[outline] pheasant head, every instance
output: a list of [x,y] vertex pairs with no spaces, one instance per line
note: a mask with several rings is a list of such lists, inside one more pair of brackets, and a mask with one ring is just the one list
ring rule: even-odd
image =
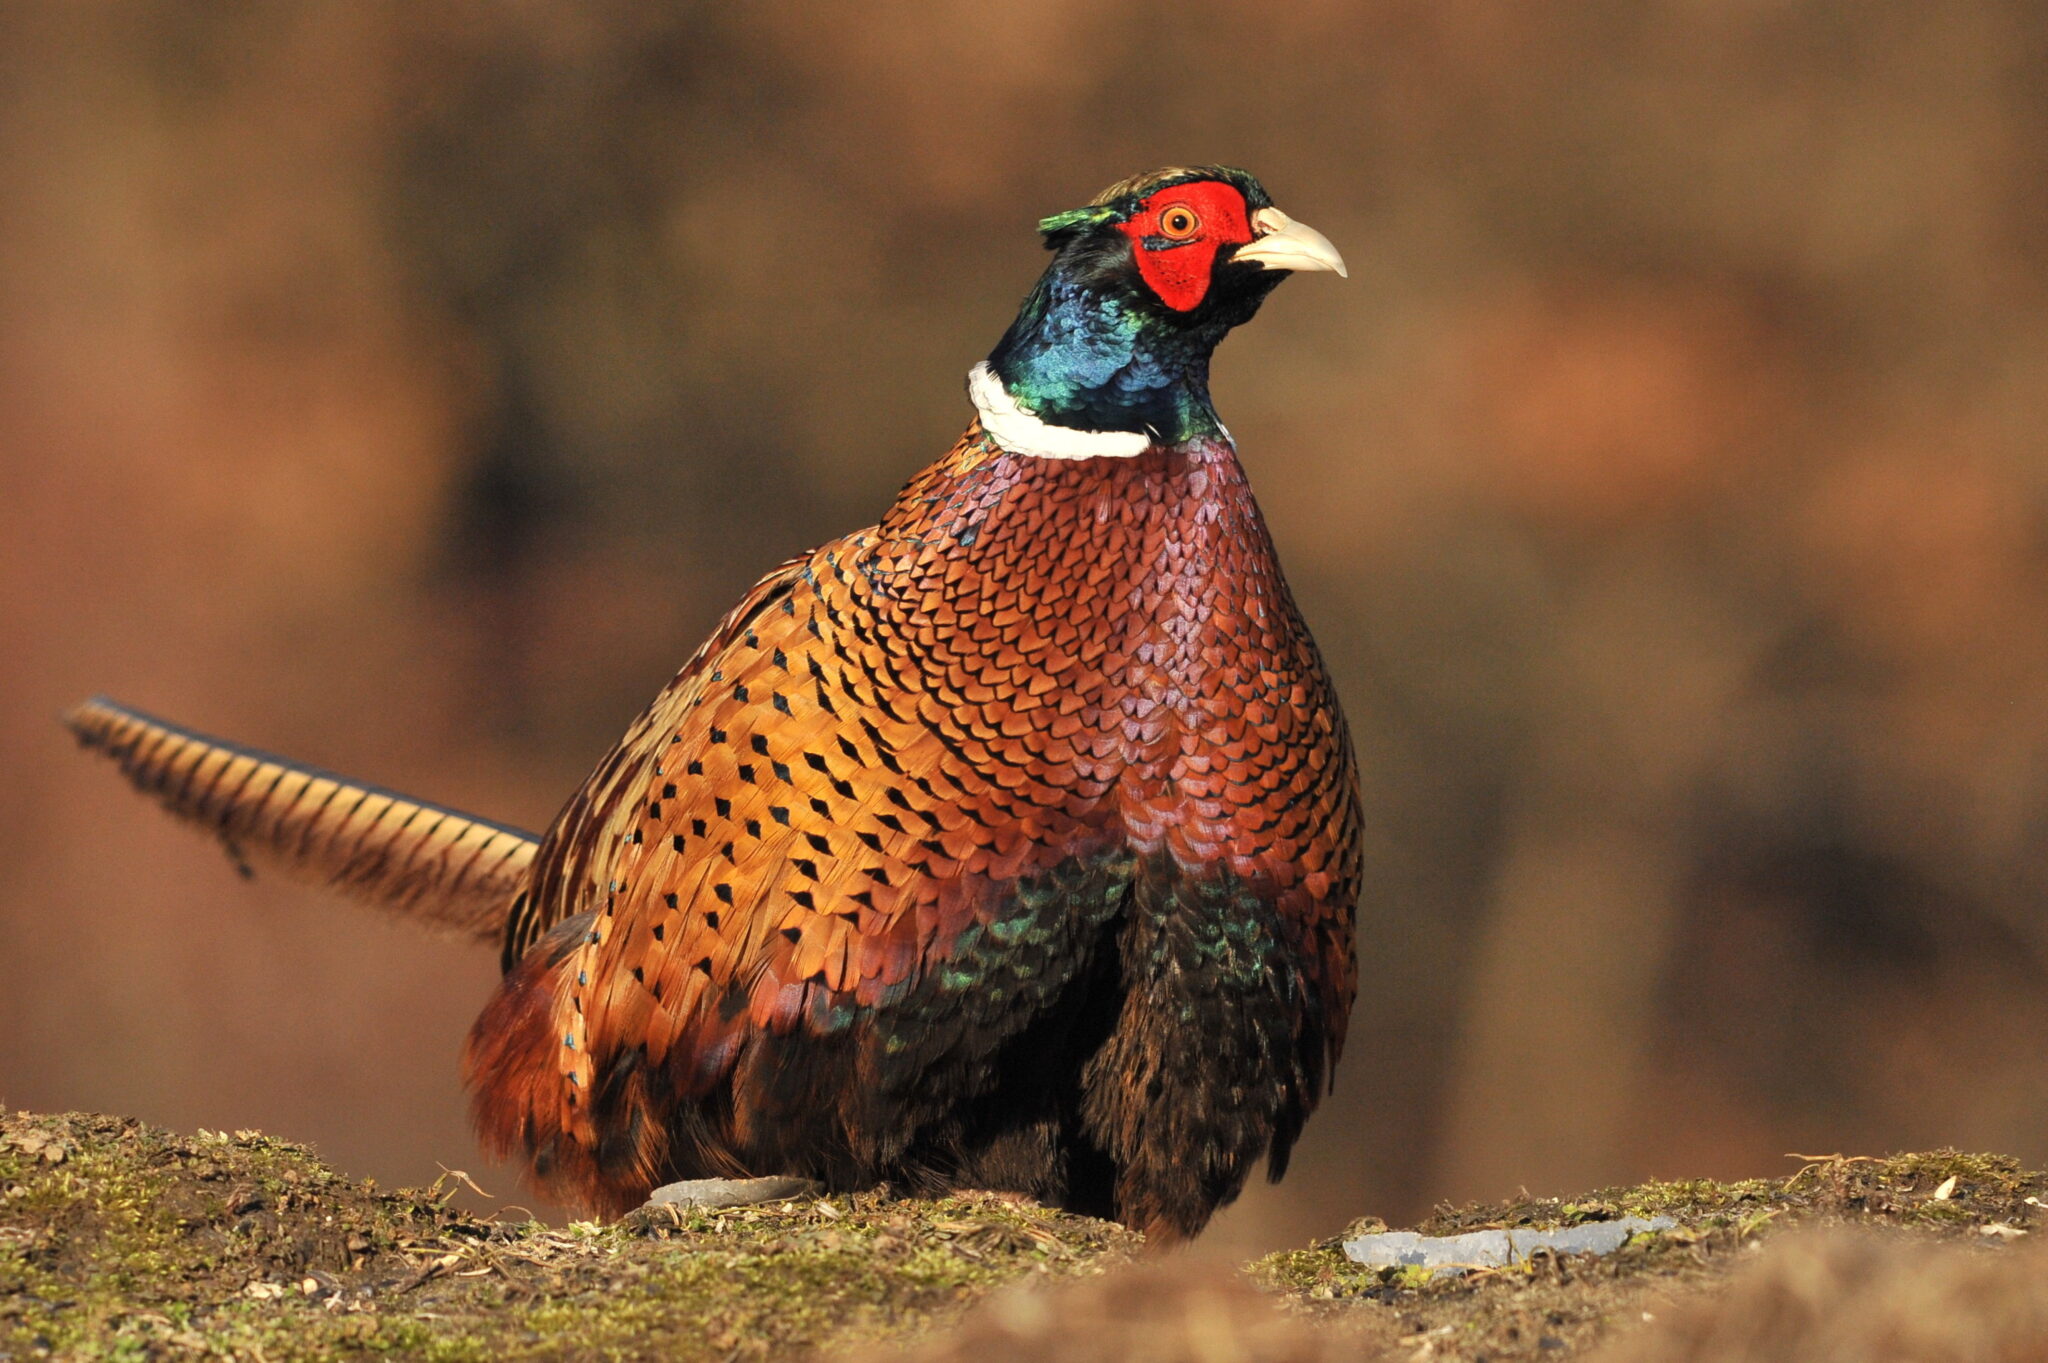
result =
[[1055,257],[989,358],[970,375],[970,391],[988,432],[1009,449],[1051,457],[1080,458],[1136,454],[1153,445],[1176,445],[1222,432],[1207,391],[1209,356],[1228,330],[1248,320],[1289,271],[1345,271],[1342,258],[1324,236],[1278,210],[1257,180],[1240,169],[1212,166],[1160,170],[1112,185],[1087,206],[1047,217],[1038,225]]

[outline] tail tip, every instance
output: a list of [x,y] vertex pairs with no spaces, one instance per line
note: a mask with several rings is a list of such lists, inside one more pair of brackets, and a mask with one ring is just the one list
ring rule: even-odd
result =
[[96,694],[69,707],[60,714],[59,721],[67,728],[82,747],[92,748],[100,746],[105,740],[110,725],[115,718],[124,712],[124,708],[103,694]]

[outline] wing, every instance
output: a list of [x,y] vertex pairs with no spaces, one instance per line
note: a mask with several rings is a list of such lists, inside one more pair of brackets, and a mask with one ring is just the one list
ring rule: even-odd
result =
[[648,780],[662,778],[662,758],[679,720],[696,706],[707,684],[707,674],[718,673],[717,662],[769,608],[794,590],[808,555],[787,561],[761,579],[725,617],[557,815],[543,841],[528,891],[505,926],[502,963],[508,973],[557,922],[587,910],[599,890],[599,864],[618,847]]

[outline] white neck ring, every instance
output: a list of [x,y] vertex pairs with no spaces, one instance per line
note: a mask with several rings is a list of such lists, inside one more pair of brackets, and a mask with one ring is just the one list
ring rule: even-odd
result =
[[1019,455],[1052,459],[1129,458],[1142,453],[1155,442],[1145,433],[1114,431],[1089,431],[1050,424],[1024,409],[1010,393],[985,360],[972,369],[968,377],[969,396],[978,411],[983,429],[1003,449]]

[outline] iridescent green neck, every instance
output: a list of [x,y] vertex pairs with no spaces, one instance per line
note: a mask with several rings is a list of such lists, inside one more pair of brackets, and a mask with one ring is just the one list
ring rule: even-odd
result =
[[1127,292],[1069,278],[1057,262],[1041,279],[988,361],[1017,403],[1045,423],[1086,431],[1141,432],[1160,444],[1177,444],[1222,432],[1208,393],[1209,356],[1229,327],[1221,322],[1193,323],[1165,317]]

